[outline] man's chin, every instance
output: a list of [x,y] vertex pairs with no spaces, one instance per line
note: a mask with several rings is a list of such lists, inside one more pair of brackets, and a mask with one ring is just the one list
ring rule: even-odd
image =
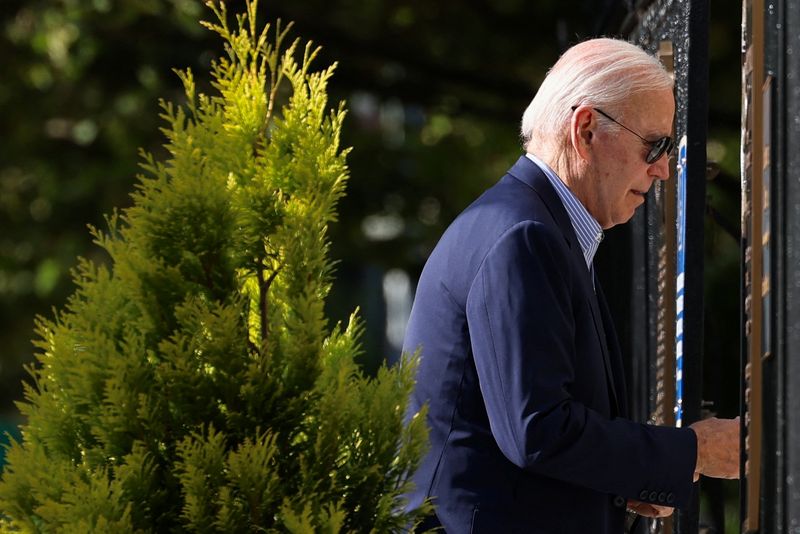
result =
[[604,230],[606,230],[618,225],[624,224],[630,221],[633,217],[638,207],[632,210],[628,213],[614,218],[613,222],[607,225],[601,225]]

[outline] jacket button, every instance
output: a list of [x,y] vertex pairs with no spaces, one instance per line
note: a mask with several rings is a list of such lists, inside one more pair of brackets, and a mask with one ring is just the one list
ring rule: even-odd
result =
[[658,494],[657,492],[653,491],[649,493],[649,501],[652,502],[656,502]]
[[661,503],[665,503],[666,501],[666,494],[665,492],[661,492],[658,496],[658,502]]
[[666,500],[667,504],[673,504],[675,500],[675,498],[674,494],[670,492],[670,493],[667,494]]
[[646,490],[642,490],[639,495],[639,499],[642,501],[644,501],[647,499],[648,495],[648,491]]
[[625,507],[627,503],[625,498],[621,496],[616,496],[613,501],[613,505],[616,507],[621,508]]

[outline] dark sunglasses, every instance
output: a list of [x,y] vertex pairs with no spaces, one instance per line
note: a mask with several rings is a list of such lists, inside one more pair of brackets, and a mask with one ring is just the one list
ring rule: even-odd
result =
[[[659,160],[665,154],[670,155],[674,147],[674,142],[672,138],[668,136],[662,137],[655,141],[650,141],[646,139],[633,130],[622,124],[612,117],[600,109],[595,107],[593,109],[606,118],[610,120],[636,136],[651,147],[645,159],[648,164],[652,164]],[[573,112],[579,106],[574,106],[571,108]]]

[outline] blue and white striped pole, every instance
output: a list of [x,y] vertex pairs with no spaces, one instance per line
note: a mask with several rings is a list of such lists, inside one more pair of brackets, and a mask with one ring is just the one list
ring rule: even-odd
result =
[[676,367],[675,375],[676,385],[675,421],[676,427],[682,427],[683,379],[683,350],[685,275],[686,209],[687,173],[686,159],[687,139],[685,135],[680,140],[678,152],[677,171],[677,206],[676,231],[677,247],[676,270]]

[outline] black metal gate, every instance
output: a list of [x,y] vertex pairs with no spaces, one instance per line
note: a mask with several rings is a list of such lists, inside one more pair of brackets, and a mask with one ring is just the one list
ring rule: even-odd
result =
[[[611,233],[606,253],[621,257],[618,251],[625,251],[631,259],[629,278],[621,281],[618,262],[613,275],[606,277],[603,283],[621,291],[631,282],[627,302],[619,303],[616,311],[627,364],[626,375],[629,386],[634,418],[656,424],[687,426],[701,417],[701,398],[703,339],[703,265],[708,87],[708,26],[709,6],[707,0],[691,1],[665,0],[650,3],[648,7],[638,10],[628,33],[631,39],[659,57],[674,75],[676,103],[675,137],[679,142],[672,179],[658,185],[631,223]],[[692,534],[698,532],[698,499],[696,491],[692,506],[666,520],[643,522],[639,532]]]
[[787,0],[745,0],[743,4],[742,223],[743,249],[743,309],[742,362],[743,436],[742,533],[800,532],[800,399],[800,232],[800,70],[800,2]]

